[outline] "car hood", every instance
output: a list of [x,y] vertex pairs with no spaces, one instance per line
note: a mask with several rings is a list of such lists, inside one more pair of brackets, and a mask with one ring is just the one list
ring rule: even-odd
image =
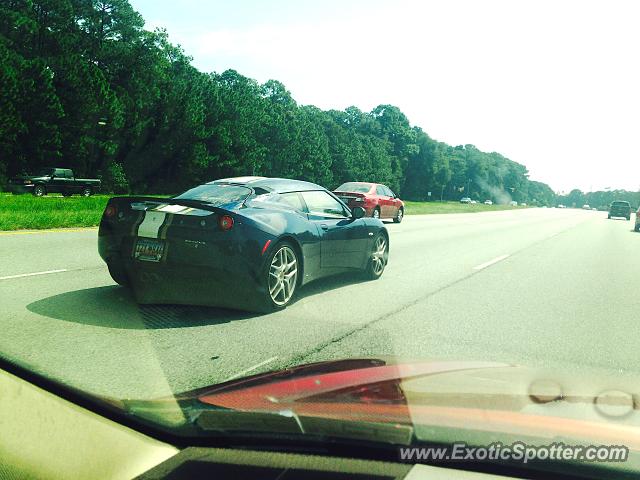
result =
[[583,442],[619,445],[622,439],[627,447],[640,451],[639,378],[621,377],[590,371],[551,371],[501,363],[466,361],[402,361],[386,358],[367,359],[363,358],[315,363],[253,376],[187,392],[172,398],[183,404],[195,402],[203,407],[236,412],[295,416],[304,424],[307,419],[348,422],[360,425],[388,425],[398,429],[409,428],[408,437],[421,439],[437,437],[452,431],[458,432],[456,439],[461,440],[460,432],[489,434],[504,441],[528,438],[549,440],[561,438],[570,443]]
[[11,178],[11,181],[21,181],[19,182],[26,180],[45,180],[51,178],[48,176],[28,175],[19,175]]

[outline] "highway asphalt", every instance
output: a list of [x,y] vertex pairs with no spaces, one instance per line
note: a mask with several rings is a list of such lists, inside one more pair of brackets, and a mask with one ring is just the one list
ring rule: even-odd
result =
[[0,232],[0,351],[3,356],[57,380],[97,394],[121,398],[153,398],[255,373],[319,360],[357,357],[396,356],[408,359],[473,359],[541,366],[638,373],[637,346],[640,342],[638,275],[640,271],[640,234],[633,233],[633,222],[606,219],[606,213],[566,209],[522,209],[481,213],[405,217],[402,224],[389,223],[391,260],[381,280],[366,282],[348,275],[313,283],[300,290],[296,303],[279,313],[263,315],[208,308],[136,305],[127,290],[114,284],[98,255],[96,228],[40,232]]

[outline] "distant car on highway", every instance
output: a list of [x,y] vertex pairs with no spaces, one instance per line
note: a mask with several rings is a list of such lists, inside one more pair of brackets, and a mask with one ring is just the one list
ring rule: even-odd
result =
[[479,203],[475,200],[471,200],[470,204],[476,204]]
[[404,202],[398,198],[392,190],[385,185],[381,184],[365,182],[348,182],[341,185],[333,191],[335,195],[351,208],[358,206],[364,208],[366,215],[374,218],[387,219],[392,219],[396,223],[400,223],[404,215]]
[[640,232],[640,207],[639,207],[635,215],[636,215],[634,231],[636,232]]
[[610,204],[608,216],[609,219],[618,217],[619,218],[626,218],[626,220],[630,220],[631,214],[631,207],[628,201],[615,201]]
[[330,192],[320,186],[303,181],[260,177],[240,177],[219,180],[197,186],[171,199],[148,197],[115,197],[110,199],[103,213],[98,234],[98,249],[114,281],[133,290],[138,303],[158,303],[207,305],[267,312],[287,307],[299,287],[315,279],[343,272],[362,271],[368,279],[377,279],[382,275],[389,257],[389,236],[380,219],[364,218],[364,208],[357,206],[351,210]]
[[464,197],[460,199],[460,203],[468,204],[472,203],[472,202],[471,198],[467,197]]
[[591,209],[590,205],[586,204],[585,203],[582,207],[583,210],[591,210]]
[[566,208],[566,206],[562,204],[560,204],[556,207],[562,209]]
[[518,205],[525,207],[527,206],[527,203],[523,203],[525,202],[521,203]]
[[493,205],[493,204],[492,200],[487,199],[487,200],[484,201],[484,204],[487,205]]
[[513,207],[518,206],[518,202],[514,201],[510,201],[509,205]]
[[76,178],[73,171],[74,170],[61,168],[45,168],[33,175],[20,176],[12,178],[9,183],[9,188],[14,194],[31,193],[35,196],[40,197],[52,193],[60,193],[64,196],[70,196],[74,194],[79,194],[86,197],[90,196],[100,188],[101,182],[99,179],[90,179]]

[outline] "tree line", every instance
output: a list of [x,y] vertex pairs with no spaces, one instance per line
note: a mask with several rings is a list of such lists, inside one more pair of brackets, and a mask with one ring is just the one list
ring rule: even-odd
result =
[[526,167],[494,152],[483,152],[472,145],[453,146],[434,140],[393,105],[380,105],[368,113],[353,107],[325,111],[310,105],[299,105],[281,82],[272,79],[262,84],[235,71],[204,73],[192,66],[190,57],[180,48],[170,43],[165,30],[146,31],[143,19],[126,0],[2,0],[0,10],[0,187],[12,176],[50,165],[71,168],[80,174],[102,178],[106,190],[118,193],[175,193],[190,186],[216,178],[251,174],[305,179],[333,189],[345,181],[371,181],[385,183],[404,198],[414,200],[457,200],[464,196],[503,203],[510,200],[551,205],[557,200],[549,185],[529,180]]
[[609,205],[614,201],[628,201],[634,210],[640,206],[640,192],[632,192],[624,190],[610,189],[602,191],[590,192],[583,192],[579,189],[575,189],[564,195],[558,195],[557,199],[558,203],[562,204],[568,207],[580,208],[585,205],[602,210],[608,209]]

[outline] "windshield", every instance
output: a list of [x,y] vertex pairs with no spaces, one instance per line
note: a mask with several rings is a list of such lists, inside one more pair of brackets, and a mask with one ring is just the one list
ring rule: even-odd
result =
[[335,191],[349,192],[362,193],[368,193],[371,188],[371,184],[350,182],[340,185]]
[[246,199],[252,192],[250,188],[234,185],[219,184],[215,185],[202,185],[189,190],[175,197],[177,199],[192,200],[196,200],[208,203],[214,206],[240,202]]
[[[77,450],[64,433],[81,423],[48,420],[55,401],[27,407],[25,388],[3,396],[3,370],[73,404],[67,409],[185,450],[194,445],[279,450],[301,449],[380,461],[378,450],[467,442],[478,447],[519,442],[550,448],[554,440],[575,446],[622,445],[640,455],[640,291],[640,162],[633,153],[640,124],[639,3],[628,0],[439,0],[205,1],[131,0],[13,0],[0,2],[0,463],[10,457],[20,476],[40,478],[48,472],[18,470],[34,451],[67,460]],[[583,458],[548,458],[549,465],[571,464],[582,469],[625,468],[640,478],[640,461],[600,462]],[[495,473],[499,459],[475,457],[461,467]],[[95,451],[114,455],[96,440]],[[94,439],[91,427],[77,438]],[[342,449],[360,443],[357,453]]]

